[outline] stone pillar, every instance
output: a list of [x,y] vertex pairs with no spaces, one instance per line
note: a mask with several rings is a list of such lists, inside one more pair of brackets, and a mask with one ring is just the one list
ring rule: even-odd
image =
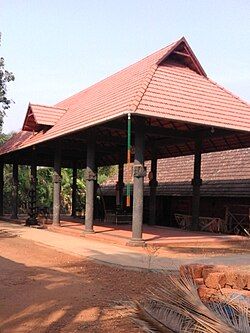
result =
[[94,233],[93,227],[94,215],[94,198],[95,186],[95,182],[97,178],[96,176],[95,159],[95,140],[93,136],[94,135],[89,135],[87,145],[87,155],[86,172],[85,176],[86,180],[86,196],[85,217],[85,228],[84,232],[87,233]]
[[149,175],[150,181],[149,179],[150,192],[150,196],[149,201],[150,199],[149,206],[149,225],[155,225],[156,221],[156,193],[158,184],[157,179],[157,159],[155,158],[153,158],[151,162],[151,170]]
[[140,246],[144,244],[142,237],[143,212],[143,200],[144,178],[146,174],[144,163],[144,156],[145,134],[145,123],[143,118],[138,118],[135,127],[135,146],[134,169],[134,174],[133,197],[133,206],[132,229],[132,238],[129,243],[136,246]]
[[195,143],[194,167],[194,176],[192,180],[193,189],[192,206],[192,222],[191,229],[195,231],[200,229],[199,228],[199,221],[200,201],[200,186],[202,185],[201,172],[201,158],[202,142],[201,138],[196,138]]
[[54,183],[53,192],[53,225],[56,226],[60,226],[60,210],[61,202],[60,204],[61,180],[61,147],[58,147],[55,152],[54,157],[54,166],[53,185]]
[[124,167],[123,163],[120,163],[118,167],[118,176],[117,189],[118,197],[116,203],[116,205],[120,207],[120,209],[123,209],[123,194],[124,184],[123,180],[124,174],[123,176],[124,172],[123,171]]
[[3,199],[4,183],[4,164],[1,160],[0,163],[0,216],[3,216],[4,215],[3,204]]
[[12,196],[12,211],[11,218],[14,219],[18,219],[18,187],[19,183],[18,176],[18,165],[15,161],[13,164],[13,179]]
[[29,194],[29,217],[26,221],[26,225],[36,225],[38,224],[37,217],[37,199],[36,195],[37,189],[37,169],[36,162],[35,153],[33,153],[33,160],[31,166],[31,179],[30,177],[31,184]]
[[77,190],[77,168],[74,164],[73,168],[72,187],[72,210],[71,215],[72,217],[76,217],[76,206]]

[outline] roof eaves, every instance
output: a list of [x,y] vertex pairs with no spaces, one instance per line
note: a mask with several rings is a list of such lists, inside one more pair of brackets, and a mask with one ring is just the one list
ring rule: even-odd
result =
[[[120,112],[119,114],[113,115],[112,116],[103,118],[101,121],[96,122],[94,121],[88,124],[84,127],[80,126],[79,128],[76,128],[72,131],[71,132],[67,132],[67,134],[70,134],[75,133],[83,129],[85,130],[98,124],[104,123],[121,117],[130,113],[131,112],[129,109],[126,111]],[[44,136],[40,138],[36,141],[28,142],[24,142],[24,144],[17,147],[15,150],[21,150],[29,147],[35,145],[39,144],[46,141],[46,142],[60,138],[66,135],[64,134],[66,133],[61,133],[57,135],[50,137],[46,138],[48,137],[45,135],[49,134],[49,129],[46,133],[44,133]],[[31,138],[31,139],[35,136],[41,133],[39,132],[37,133],[35,133]],[[29,137],[28,141],[30,139]]]

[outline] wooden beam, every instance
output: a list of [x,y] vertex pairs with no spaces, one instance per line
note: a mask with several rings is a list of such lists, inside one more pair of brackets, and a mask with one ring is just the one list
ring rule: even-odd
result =
[[14,162],[13,165],[12,175],[13,177],[12,197],[12,213],[11,218],[13,219],[17,219],[18,217],[18,191],[19,183],[18,170],[18,166],[17,162]]
[[201,138],[197,138],[195,142],[195,146],[194,167],[194,174],[192,182],[193,187],[192,208],[192,223],[191,227],[193,231],[199,230],[199,222],[200,202],[200,187],[202,183],[201,176],[201,156],[202,144],[202,140]]
[[3,202],[4,192],[3,194],[4,190],[4,165],[3,161],[0,160],[0,216],[3,216],[4,215]]
[[157,160],[154,155],[151,161],[151,178],[149,182],[150,190],[150,196],[149,201],[150,199],[149,208],[149,224],[151,225],[155,225],[156,223],[156,192],[158,184],[157,179]]
[[72,179],[72,210],[71,215],[72,217],[76,217],[76,204],[77,188],[77,169],[76,164],[77,163],[73,162]]
[[193,58],[189,55],[191,54],[187,54],[183,52],[177,51],[172,52],[177,55],[184,56],[184,57]]

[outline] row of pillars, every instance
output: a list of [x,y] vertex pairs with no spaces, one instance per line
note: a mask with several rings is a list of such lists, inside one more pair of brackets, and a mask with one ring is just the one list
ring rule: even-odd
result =
[[[134,178],[133,189],[133,204],[132,235],[131,242],[135,245],[139,245],[143,243],[142,236],[143,212],[144,179],[146,172],[144,165],[145,131],[145,125],[143,120],[139,119],[135,125],[135,151],[133,173]],[[95,158],[95,139],[92,134],[88,139],[87,148],[86,171],[86,196],[85,219],[85,233],[93,233],[94,211],[94,200],[95,184],[97,177]],[[202,141],[198,138],[195,143],[194,176],[192,182],[193,186],[192,225],[193,230],[198,230],[200,193],[200,187],[202,182],[201,177],[201,155]],[[54,161],[54,172],[53,181],[54,185],[53,200],[53,223],[56,227],[60,225],[60,202],[61,180],[61,150],[59,146],[55,152]],[[156,192],[158,183],[157,180],[157,159],[153,156],[151,163],[150,182],[150,207],[149,224],[154,225],[156,216]],[[18,166],[15,162],[13,165],[13,192],[12,218],[16,219],[18,216]],[[72,214],[74,217],[76,213],[77,169],[74,165],[73,170],[72,197]],[[118,186],[119,198],[119,205],[123,206],[123,164],[119,164]],[[0,215],[3,215],[3,163],[0,163]],[[32,163],[31,170],[31,179],[34,178],[34,187],[36,183],[36,166]]]

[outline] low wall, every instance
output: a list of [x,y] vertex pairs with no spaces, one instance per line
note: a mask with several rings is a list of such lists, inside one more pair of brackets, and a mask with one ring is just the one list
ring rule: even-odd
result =
[[216,298],[219,294],[222,295],[229,296],[233,294],[246,297],[250,300],[250,271],[246,270],[238,269],[234,267],[214,265],[190,264],[192,265],[184,265],[180,267],[180,274],[188,273],[192,276],[198,288],[198,292],[201,298],[209,299]]

